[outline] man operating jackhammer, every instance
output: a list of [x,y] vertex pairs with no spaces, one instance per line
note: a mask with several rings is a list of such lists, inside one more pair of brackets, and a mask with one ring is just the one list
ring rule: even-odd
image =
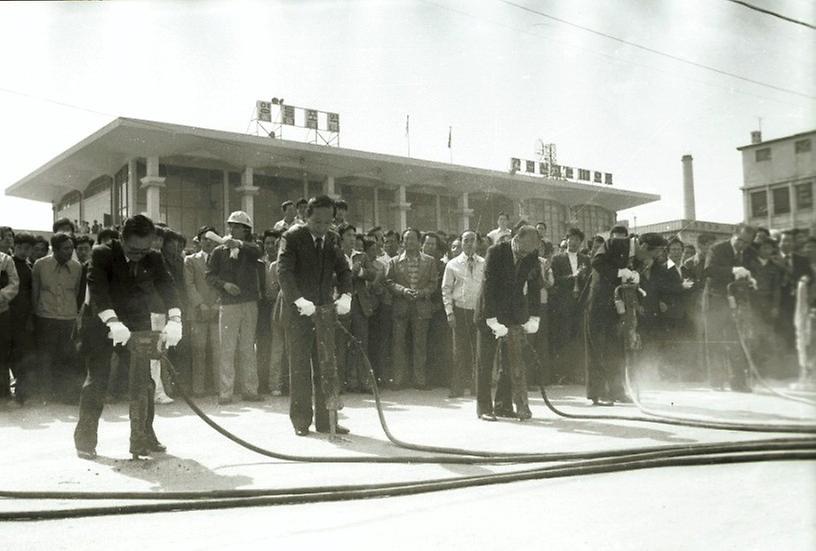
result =
[[[506,417],[515,417],[521,420],[529,419],[531,415],[527,399],[526,367],[519,338],[526,338],[525,334],[535,334],[538,330],[542,280],[537,252],[540,241],[537,230],[532,225],[524,225],[517,229],[511,240],[494,245],[488,249],[485,262],[483,286],[476,309],[477,324],[479,328],[478,353],[479,364],[476,381],[477,393],[477,416],[484,421],[495,421],[497,416]],[[497,345],[501,350],[497,388],[494,401],[491,390],[493,369]]]
[[129,366],[130,420],[130,453],[136,458],[167,450],[157,438],[153,428],[155,384],[150,377],[149,358],[138,358],[131,362],[131,351],[126,347],[133,331],[151,331],[151,297],[155,292],[168,308],[166,325],[161,334],[167,347],[176,346],[182,337],[181,311],[178,298],[172,278],[165,266],[161,253],[151,250],[155,229],[153,222],[143,214],[126,219],[122,231],[122,239],[94,247],[87,278],[89,294],[82,318],[82,345],[86,355],[87,376],[81,392],[79,418],[74,437],[78,457],[93,460],[96,456],[98,422],[103,409],[106,389],[109,377],[111,353],[115,351],[119,358],[119,365]]
[[[281,291],[273,314],[284,326],[290,369],[290,418],[297,436],[307,436],[314,416],[316,431],[324,433],[348,434],[348,429],[333,422],[339,407],[339,380],[337,376],[334,339],[334,313],[331,309],[335,284],[340,297],[333,302],[337,315],[349,314],[351,307],[352,274],[347,261],[339,246],[339,235],[329,230],[336,209],[333,200],[326,195],[310,199],[306,211],[306,224],[292,227],[281,237],[277,267]],[[335,413],[330,418],[330,410]]]

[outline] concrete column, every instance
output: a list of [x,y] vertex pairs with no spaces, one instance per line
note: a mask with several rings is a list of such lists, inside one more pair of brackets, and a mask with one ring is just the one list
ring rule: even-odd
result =
[[790,211],[791,221],[790,228],[797,228],[797,209],[798,205],[796,204],[795,187],[793,182],[789,182],[788,186],[789,190],[789,197]]
[[[79,191],[79,203],[78,207],[79,215],[79,219],[80,227],[82,222],[85,218],[85,201],[84,192]],[[79,230],[79,228],[76,229]]]
[[[116,183],[115,175],[109,175],[111,182],[110,204],[111,212],[111,224],[115,225],[119,223],[118,217],[119,217],[118,207],[119,203],[119,189]],[[100,225],[104,222],[100,221]]]
[[380,226],[379,215],[379,205],[378,188],[374,186],[373,191],[373,197],[374,219],[374,226]]
[[338,200],[342,197],[336,192],[335,185],[335,176],[327,175],[324,184],[324,193],[334,200]]
[[772,221],[774,205],[773,196],[770,185],[766,185],[767,211],[767,227],[769,230],[772,229]]
[[126,203],[127,201],[127,216],[134,216],[137,212],[137,192],[139,184],[137,177],[138,172],[137,169],[137,159],[130,159],[128,162],[128,186]]
[[254,220],[254,196],[258,194],[259,188],[254,185],[254,171],[252,167],[246,167],[242,175],[242,184],[235,190],[241,194],[241,202],[242,210],[248,214],[250,218]]
[[407,212],[412,205],[406,201],[406,189],[404,185],[399,185],[397,192],[397,201],[391,205],[395,212],[394,224],[396,229],[401,232],[407,229]]
[[[225,224],[228,217],[230,213],[230,191],[229,187],[230,181],[230,174],[228,170],[223,170],[222,182],[223,192],[223,197],[222,220]],[[224,230],[226,230],[226,226],[224,226]]]
[[302,186],[303,192],[302,196],[308,200],[309,198],[309,180],[308,173],[304,171],[302,177]]
[[459,229],[460,233],[468,229],[473,229],[470,227],[473,210],[469,208],[469,197],[467,192],[463,192],[457,200],[458,206],[457,214],[459,215]]
[[436,194],[435,199],[435,204],[436,226],[436,230],[444,230],[442,222],[443,222],[442,218],[441,197],[439,194]]
[[145,189],[146,193],[146,214],[155,222],[165,222],[161,217],[160,197],[161,189],[165,187],[165,178],[159,176],[159,160],[158,156],[147,157],[147,173],[145,177],[141,179],[141,187]]

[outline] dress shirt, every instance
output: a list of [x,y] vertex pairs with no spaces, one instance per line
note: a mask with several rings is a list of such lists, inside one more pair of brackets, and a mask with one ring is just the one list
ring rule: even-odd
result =
[[512,232],[509,228],[507,229],[496,228],[487,233],[487,235],[491,240],[493,244],[498,243],[501,238],[512,234]]
[[17,296],[19,288],[19,277],[12,257],[0,251],[0,280],[5,280],[5,284],[0,289],[0,314],[9,310],[9,303]]
[[578,270],[578,252],[571,252],[567,251],[568,258],[570,263],[572,274],[576,274]]
[[442,284],[442,295],[446,313],[451,315],[455,307],[474,311],[484,277],[485,259],[474,253],[469,257],[463,252],[446,264]]
[[79,295],[82,266],[78,261],[70,259],[63,264],[59,263],[52,254],[36,261],[32,271],[32,291],[36,302],[34,306],[36,315],[42,318],[64,320],[74,320],[78,314],[77,299]]

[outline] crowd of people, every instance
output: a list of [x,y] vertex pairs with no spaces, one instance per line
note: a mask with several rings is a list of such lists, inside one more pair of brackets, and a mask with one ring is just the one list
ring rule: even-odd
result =
[[[784,378],[797,373],[793,319],[798,281],[816,271],[816,239],[797,229],[774,233],[740,224],[730,239],[719,241],[705,233],[691,243],[654,234],[632,236],[624,225],[610,228],[609,236],[588,236],[573,226],[558,243],[548,241],[546,223],[511,222],[507,214],[499,214],[496,228],[484,235],[471,229],[456,235],[410,228],[401,232],[379,227],[361,231],[348,221],[349,204],[320,197],[282,203],[280,221],[261,231],[242,210],[230,214],[223,237],[214,225],[203,226],[191,239],[160,223],[151,228],[149,249],[159,253],[179,304],[172,306],[157,288],[147,289],[151,330],[165,330],[178,316],[184,333],[169,355],[185,387],[195,396],[215,395],[219,405],[292,394],[292,411],[312,396],[295,396],[314,351],[297,325],[321,304],[335,303],[340,323],[333,342],[343,392],[371,392],[367,359],[380,386],[391,389],[447,387],[449,397],[478,396],[477,415],[487,420],[503,415],[525,418],[525,405],[506,397],[492,401],[490,387],[503,382],[494,368],[497,342],[512,327],[521,326],[532,349],[522,354],[527,382],[550,384],[587,384],[587,397],[598,406],[629,400],[623,385],[623,347],[617,289],[626,282],[640,287],[637,319],[643,343],[638,366],[662,379],[709,381],[715,388],[750,391],[741,336],[764,376]],[[131,380],[122,357],[107,350],[104,359],[80,337],[92,314],[87,289],[102,284],[92,265],[121,240],[119,229],[93,226],[93,232],[78,232],[74,222],[64,218],[54,222],[51,240],[0,227],[0,393],[22,406],[28,400],[78,403],[83,384],[88,385],[90,362],[107,362],[102,393],[107,401],[124,400]],[[151,363],[155,403],[171,403],[176,393],[159,360]],[[140,264],[129,262],[134,285],[141,285]],[[302,286],[314,285],[316,295],[308,297]],[[742,324],[735,322],[734,311],[745,317]],[[317,222],[316,211],[330,212]]]

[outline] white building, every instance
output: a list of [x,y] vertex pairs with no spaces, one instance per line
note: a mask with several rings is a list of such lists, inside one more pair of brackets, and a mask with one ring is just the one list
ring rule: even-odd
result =
[[816,178],[816,156],[813,151],[816,140],[816,130],[762,142],[761,132],[752,132],[752,144],[736,148],[742,153],[743,177],[744,220],[749,224],[780,230],[799,228],[816,235],[816,211],[814,207],[813,189]]

